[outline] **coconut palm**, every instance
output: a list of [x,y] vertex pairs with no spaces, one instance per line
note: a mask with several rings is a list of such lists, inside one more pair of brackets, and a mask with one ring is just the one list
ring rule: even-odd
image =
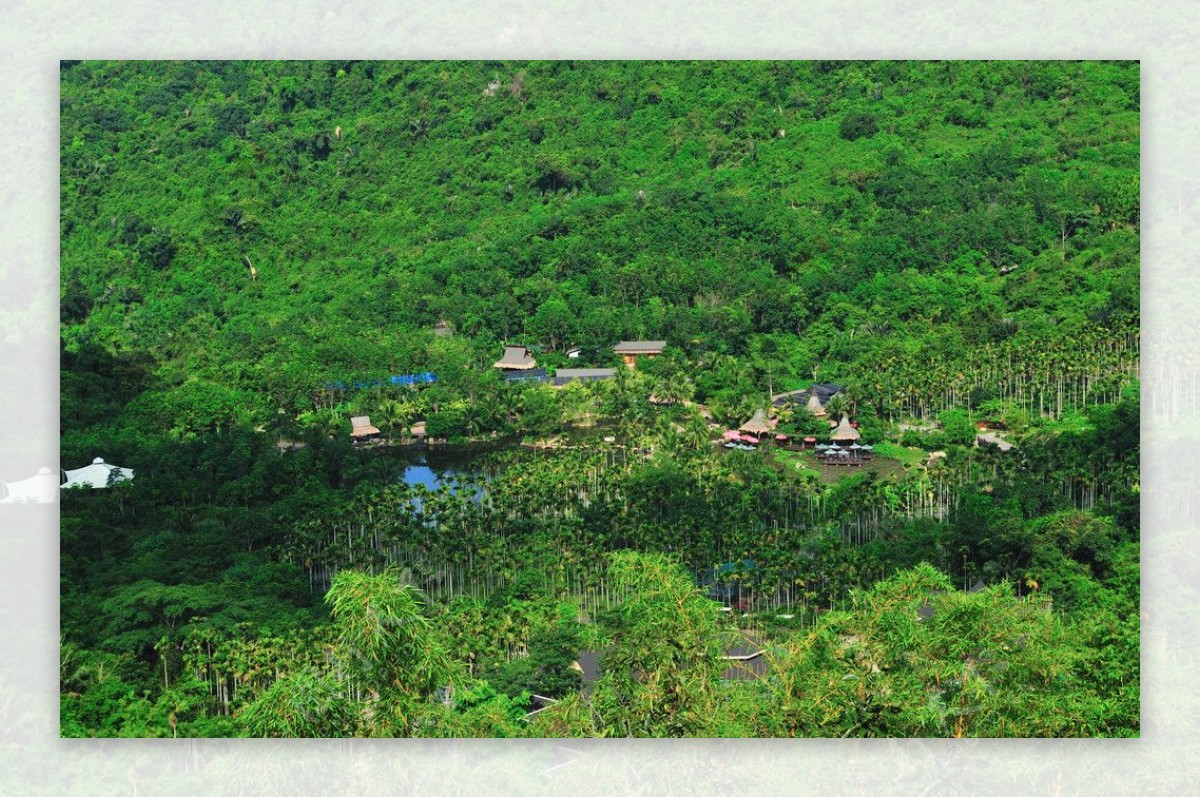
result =
[[843,415],[848,415],[851,410],[851,404],[845,392],[842,392],[832,395],[825,406],[826,412],[830,418],[839,419]]
[[406,438],[411,421],[411,410],[409,406],[394,399],[384,399],[377,407],[375,418],[376,423],[393,439],[398,431],[401,438]]
[[706,422],[697,415],[693,415],[689,420],[685,426],[683,435],[685,444],[690,448],[697,450],[701,450],[707,447],[712,439]]

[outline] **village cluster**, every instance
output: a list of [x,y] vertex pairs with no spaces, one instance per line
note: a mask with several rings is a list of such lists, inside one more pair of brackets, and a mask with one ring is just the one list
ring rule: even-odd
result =
[[[874,446],[862,443],[858,424],[843,413],[839,419],[829,419],[830,431],[828,444],[810,436],[795,439],[777,430],[778,410],[788,407],[803,408],[817,418],[826,418],[828,401],[843,390],[834,383],[820,383],[809,388],[777,394],[771,397],[771,411],[759,409],[740,428],[723,430],[720,441],[723,448],[750,451],[767,444],[792,451],[813,450],[818,461],[826,465],[859,467],[874,458]],[[109,465],[99,456],[90,465],[76,469],[61,469],[57,475],[49,468],[42,468],[34,477],[14,482],[0,482],[0,504],[49,503],[57,501],[59,489],[104,488],[133,479],[133,469]],[[505,344],[501,358],[492,365],[502,372],[506,381],[546,383],[558,388],[573,382],[590,382],[611,379],[616,376],[616,368],[558,368],[553,375],[538,366],[528,346]],[[622,341],[611,348],[627,367],[635,368],[639,358],[653,358],[662,354],[666,346],[665,340]],[[438,382],[437,374],[422,372],[351,384],[334,383],[325,387],[336,390],[357,389],[388,385],[418,385]],[[351,420],[351,440],[357,447],[382,444],[382,431],[372,424],[369,416],[353,416]],[[990,422],[980,422],[980,442],[993,444],[1006,451],[1013,447],[994,432],[1004,426]],[[424,421],[419,421],[408,430],[413,441],[428,441]],[[301,443],[281,440],[277,445],[281,452],[302,447]],[[581,347],[567,349],[567,356],[573,360],[581,355]]]
[[[873,457],[873,446],[860,444],[860,432],[845,414],[837,421],[831,421],[830,443],[819,443],[814,436],[794,441],[787,435],[775,431],[779,419],[761,409],[736,430],[726,430],[721,437],[723,447],[731,449],[753,450],[766,443],[794,450],[813,449],[821,462],[833,465],[859,466]],[[552,375],[538,365],[528,346],[505,344],[501,358],[492,365],[503,372],[506,381],[547,383],[559,388],[573,382],[588,382],[611,379],[617,374],[615,368],[560,368]],[[772,409],[790,405],[802,405],[816,417],[825,417],[828,400],[841,391],[841,386],[829,383],[816,385],[809,389],[781,393],[772,397]],[[667,346],[664,340],[619,341],[612,349],[627,367],[635,369],[638,359],[658,357]],[[356,416],[351,419],[351,439],[360,445],[377,439],[383,433],[370,422],[370,416]],[[410,430],[413,438],[423,440],[426,436],[424,425],[419,423]],[[577,359],[583,351],[579,346],[567,350],[568,358]],[[415,375],[425,382],[436,381],[436,374]],[[438,335],[447,335],[448,328],[439,324]],[[392,382],[402,378],[393,376]]]

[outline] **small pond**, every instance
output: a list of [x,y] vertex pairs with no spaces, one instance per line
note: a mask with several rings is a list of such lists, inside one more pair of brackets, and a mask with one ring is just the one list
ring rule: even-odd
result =
[[[432,491],[444,486],[452,488],[460,482],[486,483],[490,478],[485,467],[487,456],[504,448],[493,445],[445,445],[429,446],[420,445],[395,449],[374,455],[376,459],[390,464],[395,470],[393,480],[413,486],[423,486]],[[481,488],[476,495],[481,496],[483,492]]]

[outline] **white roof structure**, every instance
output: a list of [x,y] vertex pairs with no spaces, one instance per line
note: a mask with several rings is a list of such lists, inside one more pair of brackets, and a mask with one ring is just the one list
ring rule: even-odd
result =
[[52,503],[58,500],[58,490],[59,478],[47,467],[42,467],[35,476],[21,481],[4,483],[6,492],[0,503],[8,504],[29,503]]
[[110,483],[110,474],[113,481],[133,480],[134,473],[132,469],[118,467],[106,464],[102,458],[96,458],[91,465],[78,469],[64,471],[68,480],[60,487],[65,488],[87,487],[94,488],[107,488]]

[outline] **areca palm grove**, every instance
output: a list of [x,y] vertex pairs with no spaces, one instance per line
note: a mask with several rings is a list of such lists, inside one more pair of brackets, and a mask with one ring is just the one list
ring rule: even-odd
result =
[[[69,736],[1124,736],[1139,734],[1139,70],[1130,62],[81,62],[63,62],[61,77],[62,460],[65,468],[101,457],[137,469],[134,482],[62,495],[62,734]],[[528,346],[540,369],[614,368],[613,377],[555,387],[549,379],[508,380],[493,366],[506,344]],[[839,467],[800,445],[846,413],[875,453]],[[754,452],[720,440],[761,410],[776,428]],[[611,348],[630,340],[666,340],[664,353],[627,367]],[[833,384],[825,418],[778,395]],[[385,434],[368,446],[350,441],[350,418],[365,414]],[[439,451],[466,464],[438,467]],[[419,464],[434,483],[408,477]]]

